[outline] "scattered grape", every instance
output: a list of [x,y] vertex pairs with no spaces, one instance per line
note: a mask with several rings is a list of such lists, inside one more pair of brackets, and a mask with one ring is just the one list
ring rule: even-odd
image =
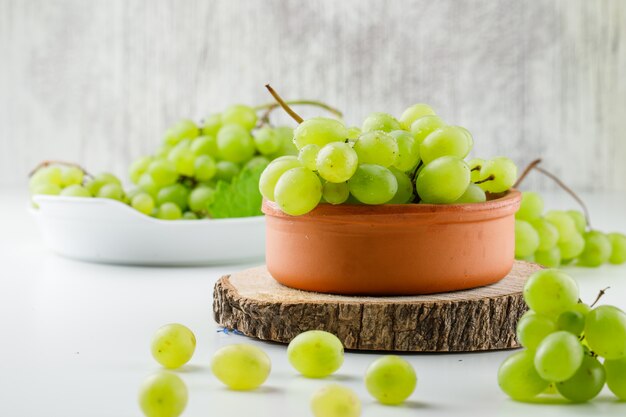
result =
[[196,345],[196,338],[192,331],[184,325],[174,323],[163,326],[158,329],[153,338],[151,348],[152,354],[156,361],[166,368],[173,369],[178,368],[187,363],[193,355]]
[[146,417],[176,417],[180,416],[186,407],[188,399],[188,391],[186,386],[180,377],[173,373],[165,371],[163,371],[148,377],[143,383],[139,392],[139,404],[141,409]]
[[304,376],[310,378],[322,378],[332,374],[339,369],[343,362],[344,358],[344,349],[342,343],[336,336],[331,333],[319,330],[311,330],[300,334],[293,339],[289,344],[287,351],[288,359],[291,365]]
[[313,394],[311,401],[311,409],[315,417],[359,417],[361,414],[361,403],[357,395],[350,389],[337,384],[332,384],[322,388]]
[[211,364],[211,369],[214,375],[225,385],[230,389],[244,391],[256,389],[265,382],[270,373],[271,367],[271,362],[269,357],[261,348],[247,344],[235,344],[220,348],[213,356]]
[[415,388],[417,383],[417,377],[412,365],[400,357],[393,355],[389,355],[376,360],[368,367],[365,378],[365,384],[369,393],[380,402],[387,405],[397,405],[402,403],[411,395]]

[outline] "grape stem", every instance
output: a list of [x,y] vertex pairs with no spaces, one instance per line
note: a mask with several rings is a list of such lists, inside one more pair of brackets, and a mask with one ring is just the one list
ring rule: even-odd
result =
[[75,167],[79,169],[87,176],[93,178],[93,175],[88,172],[88,171],[78,164],[70,162],[63,161],[57,160],[44,160],[38,164],[35,168],[30,171],[28,175],[29,178],[33,176],[37,171],[45,167],[52,165],[61,165],[66,166]]
[[599,293],[595,300],[590,306],[592,309],[605,294],[608,289],[610,289],[610,287],[607,287],[599,291]]
[[[290,106],[294,106],[302,105],[319,107],[335,115],[340,119],[343,117],[343,113],[339,110],[325,103],[319,101],[311,100],[290,100],[284,102]],[[272,111],[282,106],[280,104],[275,102],[270,102],[272,103],[267,103],[254,107],[255,110],[265,110],[259,119],[262,124],[269,124],[269,117]]]
[[411,176],[412,181],[412,188],[415,192],[415,196],[412,202],[415,203],[419,203],[421,199],[416,189],[416,183],[418,175],[419,168],[423,165],[423,161],[420,160]]
[[474,184],[478,185],[479,184],[484,183],[488,181],[491,181],[495,179],[495,176],[493,175],[491,175],[486,178],[485,179],[474,182]]
[[269,84],[266,84],[265,87],[274,98],[277,102],[299,125],[301,123],[305,120],[295,112],[280,96]]

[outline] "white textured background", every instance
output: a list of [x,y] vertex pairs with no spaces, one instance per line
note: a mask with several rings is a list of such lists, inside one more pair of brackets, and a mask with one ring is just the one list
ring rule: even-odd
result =
[[[428,102],[449,122],[466,126],[475,134],[475,155],[509,154],[521,165],[538,156],[545,158],[546,165],[578,189],[626,190],[626,0],[608,0],[344,1],[145,0],[0,0],[0,183],[17,185],[40,159],[59,158],[80,162],[93,171],[110,170],[122,175],[132,159],[155,148],[165,128],[181,117],[199,118],[235,102],[258,104],[269,100],[262,84],[270,82],[287,98],[319,98],[343,109],[350,124],[359,123],[370,111],[387,111],[398,115],[409,103]],[[547,188],[551,183],[534,176],[530,185]]]

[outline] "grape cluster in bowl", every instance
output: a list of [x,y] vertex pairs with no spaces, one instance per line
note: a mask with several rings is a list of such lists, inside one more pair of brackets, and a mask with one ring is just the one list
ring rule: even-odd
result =
[[261,176],[260,189],[265,199],[275,202],[286,213],[294,216],[306,214],[320,203],[339,204],[405,204],[410,203],[455,204],[482,202],[505,192],[514,184],[517,177],[517,167],[509,158],[499,157],[488,160],[477,159],[465,161],[473,146],[473,137],[464,127],[448,125],[427,104],[416,104],[406,109],[398,119],[387,113],[372,113],[364,121],[361,128],[347,126],[339,120],[319,117],[301,121],[294,131],[293,140],[299,155],[280,157],[268,165]]

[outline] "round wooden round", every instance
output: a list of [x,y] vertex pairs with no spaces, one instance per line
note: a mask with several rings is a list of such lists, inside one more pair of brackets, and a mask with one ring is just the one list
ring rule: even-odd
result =
[[347,349],[417,352],[452,352],[506,349],[519,347],[516,338],[516,323],[527,308],[522,295],[523,286],[527,277],[542,267],[531,263],[516,261],[512,270],[503,280],[491,285],[469,290],[418,296],[376,297],[343,296],[301,291],[286,287],[276,282],[269,274],[264,266],[246,270],[220,278],[215,285],[213,308],[216,322],[229,329],[235,329],[246,335],[265,340],[287,343],[298,334],[307,330],[320,329],[336,334]]

